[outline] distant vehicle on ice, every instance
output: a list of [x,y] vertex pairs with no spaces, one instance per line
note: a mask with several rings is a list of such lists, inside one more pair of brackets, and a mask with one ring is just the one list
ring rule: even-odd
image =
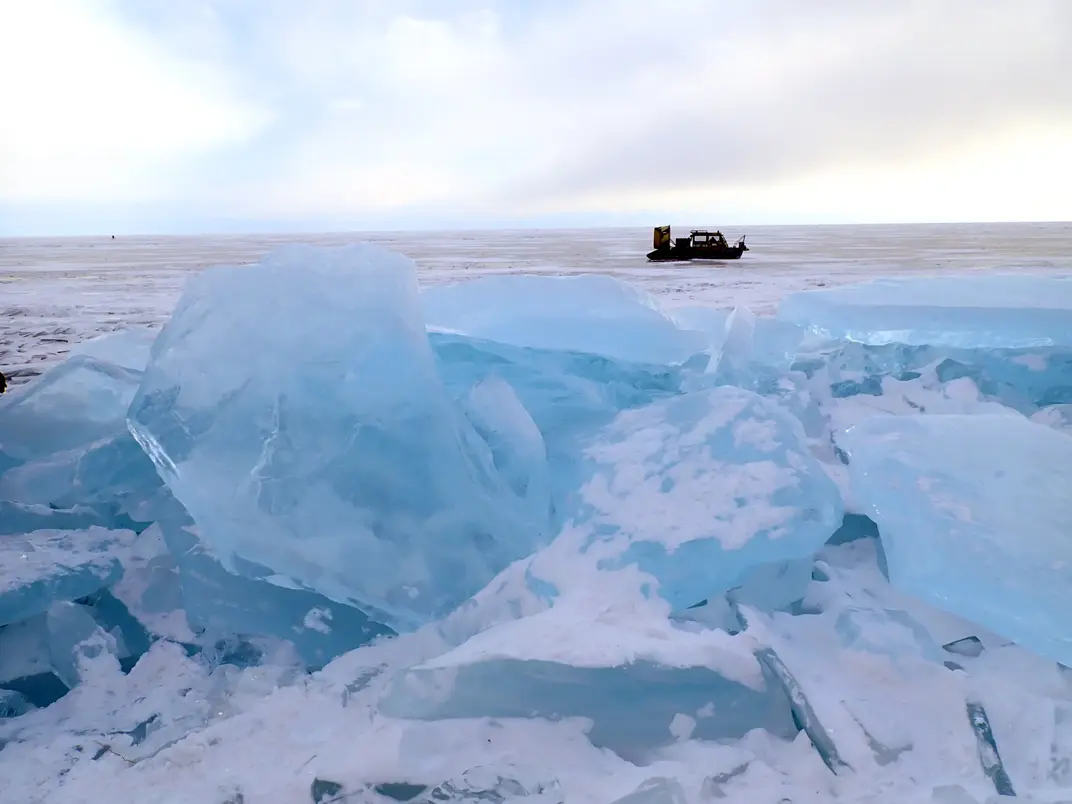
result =
[[745,244],[745,236],[740,237],[732,247],[720,231],[692,230],[689,237],[672,240],[670,226],[654,227],[653,250],[647,254],[647,260],[652,261],[730,260],[739,259],[748,248]]

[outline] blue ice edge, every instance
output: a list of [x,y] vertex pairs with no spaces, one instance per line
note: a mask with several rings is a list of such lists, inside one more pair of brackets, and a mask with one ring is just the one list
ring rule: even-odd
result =
[[22,535],[8,535],[0,539],[0,626],[18,622],[45,612],[54,601],[75,600],[107,587],[119,579],[123,571],[118,554],[136,535],[131,531],[121,531],[92,526],[83,530],[38,530]]

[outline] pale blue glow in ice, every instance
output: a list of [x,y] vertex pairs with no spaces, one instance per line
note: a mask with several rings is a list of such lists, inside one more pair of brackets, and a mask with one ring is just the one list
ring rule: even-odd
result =
[[892,583],[912,594],[1063,663],[1072,665],[1072,637],[1067,626],[1072,606],[1072,438],[1013,413],[1006,415],[938,415],[878,417],[859,423],[838,438],[848,455],[854,494],[879,527]]
[[777,317],[830,336],[874,344],[899,343],[940,345],[965,348],[1013,348],[1037,346],[1072,346],[1072,278],[1005,274],[989,275],[884,279],[790,294],[781,301]]

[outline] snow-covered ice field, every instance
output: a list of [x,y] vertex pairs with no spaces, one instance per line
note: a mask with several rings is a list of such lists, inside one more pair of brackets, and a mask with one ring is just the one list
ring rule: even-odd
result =
[[647,231],[439,233],[294,238],[313,246],[275,250],[287,237],[140,238],[0,241],[0,366],[15,382],[0,400],[0,803],[129,801],[216,804],[451,802],[622,804],[906,802],[1072,801],[1072,224],[753,228],[740,264],[649,266]]
[[[356,236],[398,250],[417,261],[422,285],[449,282],[484,273],[606,273],[637,284],[670,304],[699,303],[725,307],[743,303],[758,315],[769,314],[782,294],[805,288],[856,281],[871,275],[964,272],[1001,268],[1038,272],[1067,269],[1072,261],[1072,223],[880,226],[733,227],[725,232],[731,239],[746,233],[752,250],[739,262],[720,266],[650,265],[643,256],[651,247],[651,232],[644,229],[604,229],[552,231],[412,232]],[[296,241],[328,246],[354,242],[354,234],[286,236],[276,235],[30,239],[0,239],[0,370],[18,380],[36,374],[79,340],[127,326],[163,323],[175,302],[187,275],[211,265],[255,262],[280,243]],[[688,226],[674,226],[675,236],[687,234]]]

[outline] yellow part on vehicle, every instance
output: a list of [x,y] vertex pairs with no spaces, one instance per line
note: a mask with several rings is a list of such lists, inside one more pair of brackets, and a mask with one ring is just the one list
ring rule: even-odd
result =
[[658,249],[670,246],[670,226],[656,226],[654,230],[653,245],[654,249]]

